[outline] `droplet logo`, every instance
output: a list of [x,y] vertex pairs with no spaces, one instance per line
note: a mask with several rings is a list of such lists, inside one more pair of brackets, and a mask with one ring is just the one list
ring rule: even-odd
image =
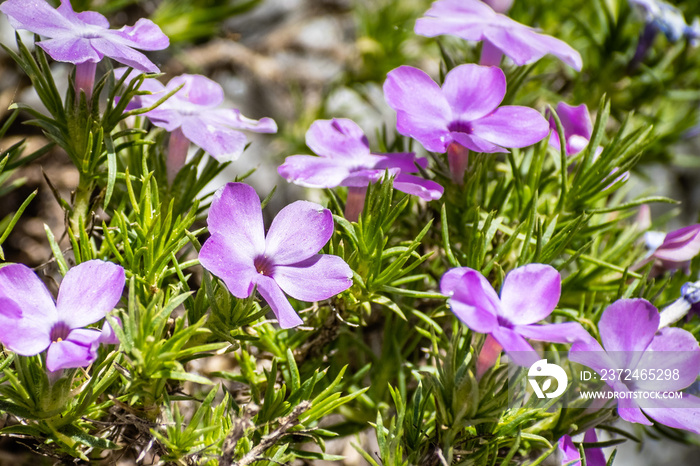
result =
[[[566,373],[563,368],[556,364],[549,364],[546,359],[541,359],[534,363],[528,370],[528,380],[535,394],[539,398],[554,398],[563,394],[568,384],[568,378]],[[557,388],[552,392],[546,392],[551,388],[553,379],[557,381]],[[541,387],[536,379],[538,378],[547,377]]]

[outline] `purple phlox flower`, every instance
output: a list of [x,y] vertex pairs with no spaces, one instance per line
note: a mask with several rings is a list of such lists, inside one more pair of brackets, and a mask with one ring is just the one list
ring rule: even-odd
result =
[[242,183],[229,183],[217,191],[212,202],[207,221],[211,236],[204,244],[199,254],[199,260],[203,267],[223,280],[230,292],[239,299],[249,297],[255,286],[275,313],[282,329],[300,325],[302,321],[290,304],[284,293],[303,301],[314,302],[329,298],[349,288],[352,284],[352,271],[341,257],[318,253],[332,236],[334,227],[331,212],[317,204],[305,201],[297,201],[283,208],[273,221],[269,231],[265,234],[260,200],[252,187]]
[[687,275],[690,273],[689,269],[691,260],[700,253],[700,224],[695,224],[672,231],[667,234],[657,231],[649,231],[645,233],[644,238],[645,243],[648,249],[648,253],[644,260],[635,266],[636,269],[651,261],[655,261],[655,274],[665,271],[684,269]]
[[506,94],[506,79],[502,70],[495,67],[486,67],[473,64],[464,64],[453,69],[447,74],[441,87],[421,70],[408,66],[402,66],[389,72],[383,87],[386,101],[397,113],[397,129],[400,134],[417,139],[428,151],[447,153],[455,181],[461,184],[466,166],[467,149],[477,152],[507,152],[506,148],[519,148],[531,145],[545,138],[549,131],[548,123],[541,114],[534,109],[520,106],[499,106]]
[[[567,156],[575,155],[583,150],[588,144],[592,135],[593,124],[587,106],[583,104],[576,106],[572,106],[560,101],[556,108],[556,112],[559,117],[563,128],[566,141],[566,152]],[[552,130],[549,141],[550,145],[557,149],[560,149],[560,141],[554,117],[550,115],[549,120],[550,129]]]
[[231,108],[218,108],[224,101],[223,87],[205,76],[184,74],[170,80],[166,86],[155,80],[145,80],[141,89],[151,91],[151,95],[140,96],[132,103],[130,108],[148,108],[170,92],[182,86],[177,92],[155,109],[144,114],[154,125],[162,128],[171,133],[169,144],[168,163],[168,174],[170,182],[184,164],[190,142],[202,148],[221,163],[237,159],[242,153],[247,142],[246,136],[239,130],[246,130],[259,133],[276,133],[277,124],[270,118],[252,120],[242,115],[239,110]]
[[[559,441],[558,445],[561,461],[561,465],[574,466],[581,466],[581,459],[579,450],[574,444],[572,438],[568,435],[564,435]],[[602,449],[593,447],[585,449],[586,466],[606,466],[606,461]],[[583,443],[597,443],[598,441],[595,429],[591,428],[584,433]],[[572,462],[578,460],[578,462]]]
[[681,10],[674,6],[664,1],[658,0],[629,0],[629,3],[635,6],[642,12],[645,22],[664,34],[670,41],[675,42],[684,37],[689,27]]
[[99,260],[90,260],[70,269],[62,280],[56,302],[36,274],[23,264],[11,264],[0,269],[0,340],[5,347],[18,354],[25,356],[34,356],[46,350],[46,368],[52,372],[67,368],[86,367],[94,361],[97,355],[97,348],[104,337],[102,330],[83,328],[100,320],[115,307],[121,297],[125,282],[125,274],[122,267],[112,263]]
[[56,10],[43,0],[6,0],[0,7],[0,11],[7,15],[12,26],[16,29],[26,29],[45,38],[36,44],[43,48],[54,60],[72,63],[78,66],[76,73],[76,84],[78,89],[83,89],[89,97],[91,93],[96,64],[106,55],[118,62],[144,72],[156,73],[160,70],[144,55],[134,49],[150,51],[166,49],[170,43],[168,38],[155,23],[147,19],[140,19],[132,26],[125,26],[119,29],[109,29],[109,22],[102,14],[90,11],[75,13],[69,1],[63,0]]
[[339,186],[345,186],[358,189],[363,197],[368,184],[382,180],[386,173],[394,177],[394,186],[397,190],[417,196],[426,201],[440,199],[444,189],[438,183],[410,174],[419,172],[417,165],[423,168],[427,168],[427,160],[423,158],[416,158],[414,153],[393,153],[383,154],[370,152],[368,140],[360,127],[350,119],[316,120],[306,133],[306,143],[319,157],[304,155],[290,155],[278,169],[279,174],[289,181],[302,186],[316,188],[331,188]]
[[591,338],[579,323],[573,322],[541,325],[536,324],[551,314],[559,301],[561,290],[561,278],[559,272],[551,266],[543,264],[530,264],[513,270],[506,275],[499,297],[485,277],[478,271],[465,267],[451,269],[441,278],[441,292],[449,297],[448,303],[453,313],[464,323],[475,332],[488,334],[503,347],[516,365],[529,366],[541,358],[525,339],[562,343],[572,343],[579,340]]
[[[559,102],[556,108],[556,112],[559,117],[563,128],[566,141],[565,147],[567,156],[571,156],[577,154],[586,148],[592,136],[592,131],[593,127],[590,115],[586,105],[582,104],[578,106],[571,106],[563,102]],[[554,117],[550,114],[549,119],[549,125],[551,130],[549,145],[560,151],[560,141]],[[611,180],[606,189],[619,181],[629,179],[629,172],[625,172],[612,178],[620,169],[616,167],[611,170],[610,175],[606,180]],[[593,160],[597,159],[603,151],[603,147],[598,146],[593,156]]]
[[504,14],[508,12],[512,6],[515,0],[481,0],[485,3],[491,7],[495,11],[498,13],[502,13]]
[[696,17],[691,26],[687,24],[683,14],[678,8],[666,2],[658,0],[629,0],[629,3],[636,7],[643,14],[646,25],[640,36],[635,54],[629,67],[634,70],[642,62],[659,31],[663,33],[669,41],[675,42],[684,37],[688,40],[691,46],[696,46],[700,37],[700,21]]
[[517,22],[507,16],[498,13],[481,0],[439,0],[434,2],[423,18],[418,19],[415,26],[416,34],[431,37],[448,34],[457,36],[468,41],[483,41],[481,64],[488,65],[499,65],[502,54],[508,56],[515,64],[520,66],[535,62],[547,54],[554,55],[573,68],[580,71],[582,67],[581,55],[566,43],[551,36],[539,33],[534,29]]
[[[679,328],[659,328],[660,319],[658,310],[645,299],[621,299],[610,305],[603,313],[598,325],[602,345],[591,337],[586,341],[580,341],[571,346],[569,358],[594,370],[600,375],[612,372],[630,374],[630,377],[605,377],[606,384],[617,394],[619,416],[628,421],[648,425],[652,424],[644,414],[661,424],[700,433],[700,398],[685,394],[682,398],[663,397],[663,393],[680,391],[692,384],[700,373],[700,347],[691,333]],[[646,373],[653,372],[654,377],[642,377]],[[655,377],[661,373],[674,374],[670,376]]]

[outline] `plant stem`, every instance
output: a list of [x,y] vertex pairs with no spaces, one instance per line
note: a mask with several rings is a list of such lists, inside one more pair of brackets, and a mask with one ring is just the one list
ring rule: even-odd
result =
[[79,184],[75,192],[72,209],[70,216],[70,227],[75,234],[78,234],[81,228],[85,228],[90,212],[90,207],[91,195],[94,187],[92,182],[86,179],[85,175],[81,174]]

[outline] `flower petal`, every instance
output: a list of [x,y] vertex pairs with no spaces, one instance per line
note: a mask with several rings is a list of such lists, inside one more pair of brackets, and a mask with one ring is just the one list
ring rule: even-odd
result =
[[329,158],[304,155],[294,155],[286,158],[284,163],[278,167],[278,173],[288,181],[301,186],[313,188],[330,188],[341,186],[343,181],[351,174],[346,165],[336,158]]
[[603,313],[598,325],[602,343],[605,349],[613,360],[618,364],[617,368],[628,369],[634,369],[639,359],[651,342],[658,328],[660,318],[657,309],[650,303],[643,299],[621,299],[611,304]]
[[537,33],[535,30],[503,16],[498,26],[488,28],[484,33],[484,38],[510,58],[519,66],[535,62],[547,54],[551,54],[557,57],[578,71],[582,69],[582,62],[580,54],[570,46],[564,42],[551,36]]
[[417,196],[425,201],[429,201],[439,199],[442,195],[444,191],[443,187],[434,181],[425,179],[417,176],[401,173],[394,178],[393,187],[398,190],[405,193]]
[[[117,336],[112,326],[109,321],[105,320],[102,327],[100,336],[96,344],[115,345],[121,344]],[[117,317],[115,317],[119,323],[121,327],[121,320]]]
[[[106,29],[108,29],[110,26],[109,22],[106,17],[101,14],[97,12],[91,11],[86,11],[75,14],[78,19],[84,23],[100,27]],[[63,7],[63,3],[58,9],[59,11]],[[65,2],[69,5],[71,3]]]
[[256,278],[257,289],[273,311],[277,318],[281,328],[285,329],[294,327],[303,323],[303,322],[291,305],[278,285],[272,278],[259,274]]
[[419,69],[408,66],[402,66],[389,72],[383,87],[385,98],[389,106],[397,112],[397,130],[403,135],[417,139],[428,151],[444,152],[449,141],[447,126],[452,118],[452,111],[439,86],[425,73]]
[[332,236],[334,228],[333,218],[330,211],[317,204],[306,201],[296,201],[281,210],[273,221],[266,238],[265,256],[269,258],[274,265],[289,265],[298,263],[313,256],[321,250]]
[[[169,132],[172,132],[181,127],[184,120],[183,116],[177,111],[166,107],[167,101],[159,107],[144,114],[154,125],[162,128]],[[155,99],[153,102],[144,98],[152,98],[157,96],[140,96],[139,99],[142,108],[148,107],[155,103]]]
[[586,341],[592,338],[578,322],[567,322],[565,323],[560,323],[541,325],[531,325],[515,326],[513,330],[526,338],[541,341],[557,343],[574,343],[578,341]]
[[63,369],[85,367],[93,363],[97,356],[97,343],[101,335],[101,331],[90,329],[77,329],[70,332],[66,340],[51,343],[48,349],[46,357],[46,366],[49,371],[54,372]]
[[274,120],[266,117],[259,120],[250,119],[242,115],[238,109],[222,109],[216,109],[205,112],[199,116],[207,123],[241,130],[246,130],[258,133],[276,133],[278,128]]
[[549,125],[542,115],[537,111],[531,108],[518,106],[504,106],[498,108],[491,114],[483,118],[471,122],[473,135],[500,146],[511,148],[520,148],[529,146],[543,140],[549,133]]
[[502,314],[510,322],[517,325],[533,324],[544,319],[551,314],[558,302],[561,294],[561,276],[557,270],[547,264],[529,264],[510,271],[505,278],[500,295]]
[[184,134],[190,141],[203,149],[220,162],[226,162],[238,159],[243,152],[247,141],[245,134],[226,127],[210,124],[204,119],[196,115],[183,118],[181,128]]
[[[605,459],[603,452],[601,448],[590,447],[585,449],[586,466],[606,466],[607,462]],[[584,443],[597,443],[598,439],[594,427],[585,432],[583,440]]]
[[690,395],[686,395],[681,399],[659,399],[649,400],[648,404],[653,405],[653,407],[643,409],[644,413],[646,414],[657,422],[670,427],[687,430],[700,435],[700,398]]
[[507,153],[508,151],[502,147],[487,141],[473,134],[462,133],[454,131],[450,133],[451,138],[456,142],[466,148],[476,152],[489,153]]
[[238,298],[246,298],[253,292],[254,280],[257,273],[253,259],[243,248],[228,237],[215,233],[206,240],[199,253],[199,261],[204,268],[224,281],[229,291]]
[[684,262],[693,259],[700,251],[700,224],[695,224],[671,232],[666,235],[662,244],[653,254],[653,256],[664,261],[679,262]]
[[481,118],[493,112],[503,100],[506,92],[506,78],[501,68],[469,64],[465,64],[452,69],[446,76],[442,88],[443,93],[453,112],[453,120],[467,122]]
[[446,34],[458,36],[466,40],[477,41],[482,39],[483,33],[495,16],[494,11],[485,4],[479,1],[445,0],[440,0],[433,3],[430,9],[426,12],[424,17],[417,19],[414,32],[419,35],[430,37]]
[[577,106],[568,105],[564,102],[559,102],[556,107],[556,111],[565,130],[565,134],[568,138],[573,135],[580,136],[590,141],[592,134],[592,121],[586,104],[581,104]]
[[526,367],[530,366],[540,359],[540,356],[524,338],[514,331],[505,327],[498,327],[491,332],[494,339],[500,344],[511,359],[515,365]]
[[149,19],[141,18],[132,26],[125,26],[118,30],[109,32],[120,37],[125,44],[131,47],[147,51],[162,50],[169,46],[169,39],[162,31],[159,26]]
[[356,157],[362,157],[370,154],[369,144],[365,135],[361,128],[353,120],[342,119],[322,120],[318,120],[314,121],[306,134],[306,144],[313,152],[322,157],[331,158],[343,158],[352,159]]
[[66,18],[44,0],[7,0],[0,5],[0,9],[8,18],[11,25],[14,29],[25,29],[48,38],[70,35],[74,29],[74,25]]
[[58,319],[66,323],[71,329],[83,327],[104,318],[106,314],[114,308],[121,298],[125,283],[125,273],[122,267],[113,263],[99,260],[90,260],[70,269],[61,282],[57,302]]
[[118,62],[131,67],[142,72],[155,73],[159,72],[158,67],[154,64],[143,54],[126,45],[104,38],[96,38],[94,39],[89,39],[91,46],[97,51],[113,59]]
[[228,183],[217,191],[213,198],[207,219],[208,228],[211,233],[223,236],[229,244],[234,245],[238,252],[237,256],[245,256],[252,260],[265,252],[265,235],[261,205],[258,195],[252,187],[242,183]]
[[411,173],[415,173],[419,172],[418,166],[425,169],[428,165],[427,159],[423,157],[416,157],[415,153],[409,152],[411,153],[371,153],[371,159],[373,162],[373,168],[384,169],[397,168],[402,172]]
[[[569,435],[565,435],[561,437],[558,443],[558,447],[560,452],[560,456],[561,464],[565,464],[568,466],[581,466],[580,458],[581,459],[579,450],[574,444],[572,439]],[[580,460],[574,463],[575,460]]]
[[53,299],[44,285],[32,270],[21,264],[11,264],[0,268],[0,340],[6,347],[19,354],[27,356],[37,354],[45,349],[50,343],[50,333],[52,325],[56,322],[58,317]]
[[224,101],[224,91],[220,84],[204,76],[200,75],[184,74],[173,78],[169,81],[166,88],[169,93],[181,86],[183,87],[175,94],[179,100],[183,100],[196,105],[204,107],[216,107]]
[[617,382],[614,385],[613,390],[623,395],[618,397],[618,413],[621,418],[629,422],[642,424],[645,425],[650,425],[654,424],[645,417],[637,403],[632,398],[632,392],[630,392],[624,384]]
[[[4,296],[0,297],[0,342],[8,349],[18,354],[25,356],[32,356],[38,354],[46,349],[51,342],[50,333],[52,321],[48,321],[41,318],[28,312],[24,312],[18,303]],[[50,306],[54,306],[53,301]]]
[[636,388],[648,391],[680,391],[695,382],[700,372],[700,347],[694,336],[688,331],[678,328],[662,328],[656,335],[636,366],[638,370],[647,369],[655,374],[660,370],[677,371],[678,376],[677,380],[662,378],[657,380],[643,379],[634,380]]
[[613,361],[601,346],[593,337],[580,340],[572,344],[569,354],[569,359],[574,362],[584,365],[594,370],[600,375],[603,371],[607,372],[617,368],[615,361]]
[[94,49],[91,45],[90,41],[84,38],[61,38],[44,40],[37,43],[48,54],[55,60],[75,64],[81,64],[87,62],[99,62],[104,56]]
[[498,325],[497,317],[500,305],[498,297],[490,284],[482,274],[470,268],[463,267],[449,270],[441,279],[441,292],[449,297],[448,303],[451,310],[458,318],[470,328],[479,333],[491,333]]
[[320,301],[332,297],[349,288],[353,282],[353,272],[345,261],[338,256],[325,254],[317,254],[310,258],[298,263],[285,266],[275,266],[273,274],[273,278],[284,292],[296,299],[309,302]]

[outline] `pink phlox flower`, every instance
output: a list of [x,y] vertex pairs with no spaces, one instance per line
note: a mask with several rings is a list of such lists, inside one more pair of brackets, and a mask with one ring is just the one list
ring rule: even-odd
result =
[[414,153],[372,153],[367,139],[361,128],[351,120],[347,119],[316,120],[306,133],[306,143],[318,157],[306,155],[295,155],[287,157],[285,161],[278,169],[279,174],[289,181],[302,186],[314,188],[330,188],[341,186],[361,188],[383,179],[387,172],[394,177],[394,186],[397,190],[417,196],[427,201],[440,199],[444,188],[435,182],[410,174],[419,172],[418,166],[426,169],[428,161],[424,158],[416,158]]
[[125,282],[125,274],[122,267],[112,263],[99,260],[90,260],[70,269],[62,280],[56,302],[36,274],[23,264],[11,264],[0,268],[0,340],[5,347],[18,354],[25,356],[34,356],[46,350],[46,367],[52,372],[67,368],[86,367],[97,358],[97,348],[100,343],[115,344],[116,339],[103,331],[84,327],[100,320],[117,305],[121,297]]
[[[663,396],[664,393],[679,392],[694,383],[700,373],[700,347],[694,336],[688,331],[678,328],[659,328],[660,318],[658,310],[645,299],[621,299],[608,306],[601,316],[598,326],[602,345],[592,338],[573,343],[569,355],[570,360],[586,366],[597,372],[605,382],[618,396],[617,410],[621,418],[630,422],[651,425],[649,418],[668,426],[700,433],[700,398],[686,394],[679,398]],[[626,374],[622,377],[609,376],[613,374]]]
[[441,292],[449,297],[448,301],[451,311],[465,324],[475,332],[489,334],[506,352],[516,365],[529,366],[541,358],[526,339],[560,343],[572,343],[579,340],[591,338],[579,323],[573,322],[540,325],[538,323],[550,315],[558,303],[561,292],[561,275],[553,267],[543,264],[529,264],[513,270],[507,274],[499,296],[485,277],[477,271],[466,267],[450,269],[441,279]]
[[549,131],[548,123],[540,113],[533,109],[520,106],[499,106],[506,94],[506,81],[504,73],[499,68],[465,64],[455,68],[446,75],[442,88],[421,70],[408,66],[402,66],[389,72],[383,87],[386,101],[397,113],[397,129],[400,134],[416,139],[429,151],[445,153],[452,143],[477,152],[507,152],[506,148],[519,148],[531,145],[545,138]]
[[302,321],[286,298],[285,293],[299,300],[313,302],[327,299],[349,288],[352,284],[353,272],[341,257],[318,253],[332,236],[334,228],[333,218],[330,211],[317,204],[305,201],[297,201],[283,208],[272,222],[269,231],[265,234],[260,200],[252,187],[242,183],[229,183],[216,192],[209,211],[207,222],[211,236],[203,245],[199,254],[199,261],[205,269],[222,279],[231,293],[238,298],[245,298],[251,295],[255,287],[273,310],[282,328],[288,328],[300,325]]
[[100,13],[89,11],[75,13],[69,1],[63,0],[56,10],[43,0],[6,0],[0,7],[0,11],[7,15],[12,26],[16,29],[26,29],[45,38],[36,44],[41,47],[55,60],[80,65],[88,62],[97,63],[107,56],[118,62],[144,72],[156,73],[160,70],[144,55],[134,49],[150,51],[166,49],[169,44],[169,40],[156,24],[147,19],[139,19],[134,26],[126,26],[119,29],[110,29],[108,20]]
[[[186,74],[171,79],[165,86],[155,79],[146,79],[140,89],[150,91],[151,95],[139,96],[130,103],[128,109],[151,107],[159,100],[170,92],[182,86],[177,92],[156,108],[144,114],[155,125],[181,137],[179,139],[192,142],[203,149],[220,162],[225,162],[237,159],[242,153],[248,140],[242,130],[260,133],[276,133],[277,124],[270,118],[255,120],[243,116],[239,110],[231,108],[219,108],[224,101],[223,88],[216,82],[204,76]],[[121,77],[125,70],[114,70],[117,78]]]
[[496,12],[488,5],[479,0],[437,0],[424,15],[416,21],[415,30],[416,34],[431,37],[442,35],[455,35],[466,41],[483,41],[482,64],[497,65],[502,54],[508,56],[516,65],[520,66],[535,62],[547,54],[554,55],[576,70],[581,70],[582,62],[580,54],[566,43],[551,36],[539,33],[534,29],[517,22],[505,15]]

